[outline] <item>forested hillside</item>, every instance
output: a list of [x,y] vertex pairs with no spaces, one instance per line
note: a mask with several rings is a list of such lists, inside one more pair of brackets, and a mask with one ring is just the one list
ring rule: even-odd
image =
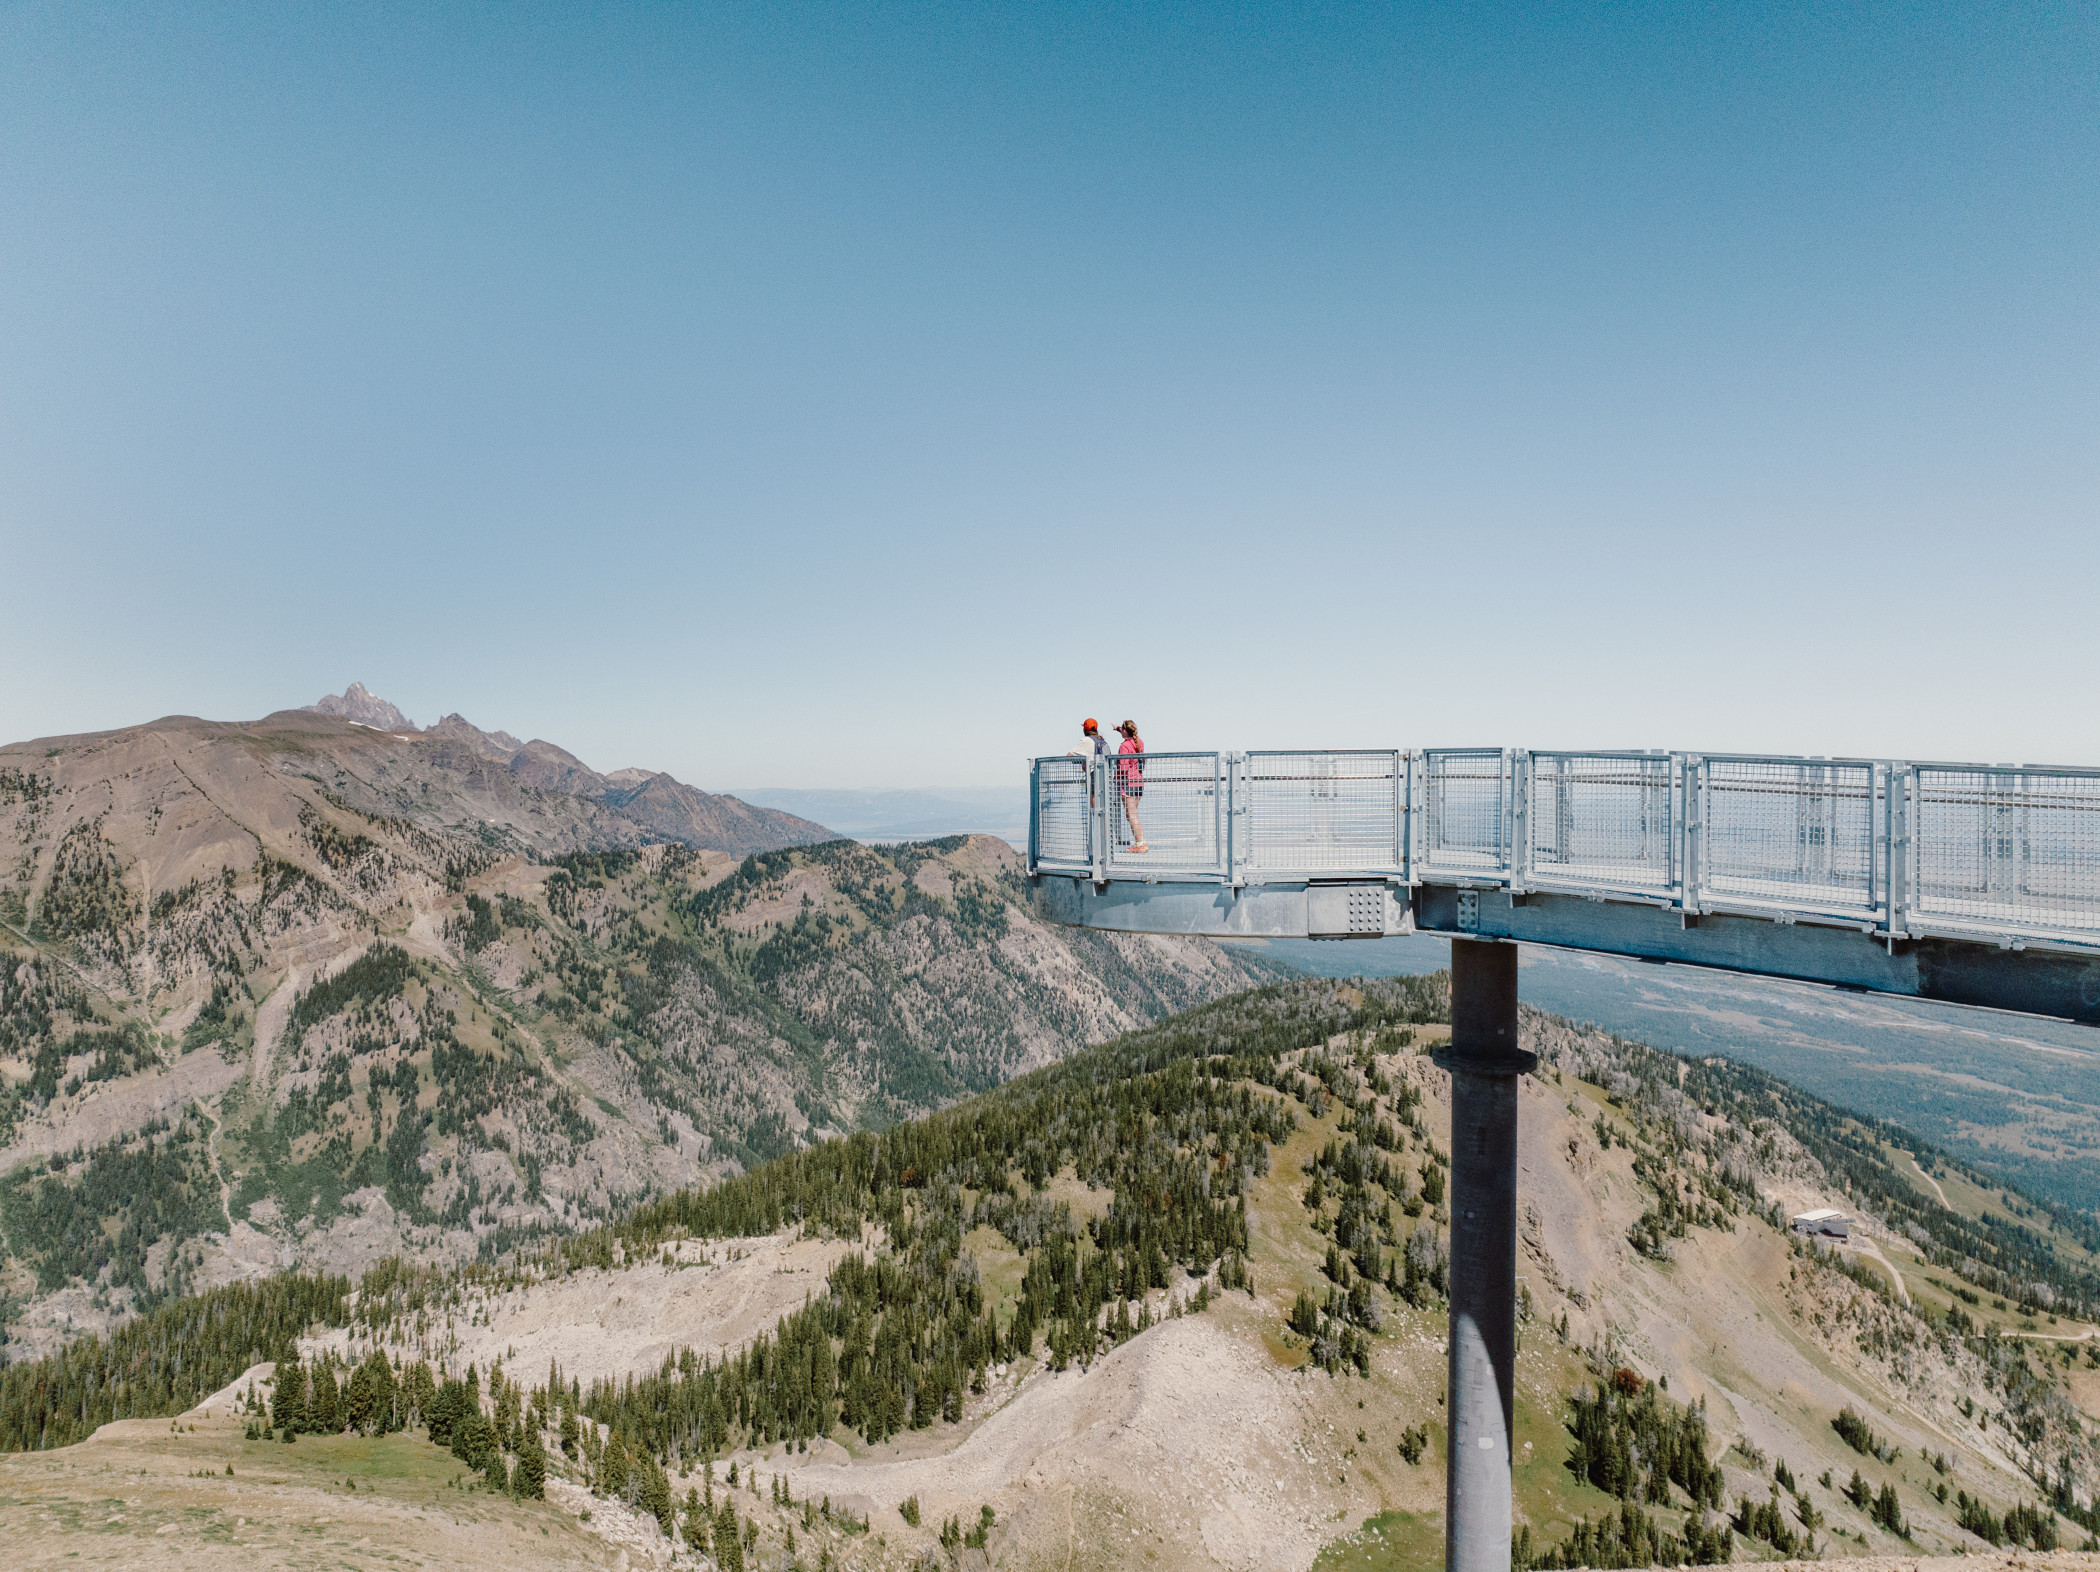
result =
[[[1443,977],[1272,985],[1172,1016],[925,1116],[797,1148],[739,1175],[646,1200],[622,1218],[458,1269],[385,1262],[359,1284],[287,1278],[167,1304],[125,1331],[0,1377],[0,1445],[59,1445],[108,1418],[174,1411],[268,1357],[288,1372],[248,1419],[251,1434],[424,1431],[496,1487],[529,1497],[565,1481],[718,1557],[721,1512],[742,1549],[785,1554],[800,1540],[856,1566],[874,1505],[830,1505],[857,1478],[946,1479],[935,1462],[1012,1405],[1072,1402],[1142,1348],[1186,1345],[1191,1317],[1212,1323],[1199,1383],[1247,1382],[1238,1361],[1297,1372],[1289,1412],[1353,1417],[1326,1476],[1387,1503],[1372,1545],[1403,1529],[1407,1503],[1436,1498],[1447,1188],[1447,1078],[1426,1056],[1449,1002]],[[2068,1316],[2096,1299],[2093,1270],[2032,1229],[1986,1236],[1903,1177],[1886,1128],[1864,1125],[1764,1075],[1719,1060],[1686,1061],[1527,1010],[1523,1033],[1544,1061],[1526,1090],[1526,1246],[1519,1435],[1547,1450],[1519,1471],[1520,1562],[1531,1567],[1619,1566],[1862,1550],[2082,1542],[2097,1528],[2092,1418],[2080,1411],[2078,1346],[2022,1337],[2016,1316]],[[657,1295],[730,1267],[744,1244],[785,1237],[830,1242],[826,1275],[731,1345],[696,1340],[634,1365],[590,1350],[549,1365],[509,1356],[519,1339],[565,1336],[534,1307],[581,1279],[589,1305]],[[972,1504],[916,1491],[883,1521],[958,1545],[1047,1530],[1024,1491],[980,1489]],[[1787,1236],[1774,1194],[1805,1184],[1853,1209],[1861,1248],[1832,1254]],[[1765,1329],[1688,1363],[1656,1334],[1748,1299]],[[1171,1519],[1179,1476],[1149,1479],[1111,1462],[1126,1498]],[[751,869],[706,915],[780,893],[786,865]]]
[[[1448,1008],[1445,978],[1277,984],[1182,1013],[923,1117],[799,1148],[724,1181],[661,1195],[615,1221],[457,1270],[385,1262],[359,1283],[291,1277],[168,1303],[111,1340],[91,1339],[0,1378],[0,1445],[56,1446],[107,1420],[178,1410],[267,1357],[289,1372],[247,1421],[252,1434],[421,1429],[498,1488],[529,1495],[563,1480],[715,1553],[722,1506],[743,1550],[808,1543],[856,1565],[869,1506],[830,1511],[782,1470],[861,1451],[958,1447],[1005,1402],[1049,1402],[1058,1373],[1085,1374],[1191,1315],[1256,1334],[1268,1357],[1334,1386],[1303,1389],[1317,1410],[1380,1408],[1390,1502],[1430,1491],[1441,1434],[1421,1392],[1441,1379],[1447,1180],[1444,1076],[1425,1055]],[[2064,1367],[1983,1303],[2019,1279],[2032,1287],[2005,1311],[2065,1314],[2095,1298],[2092,1269],[2053,1256],[2042,1234],[1979,1237],[1968,1220],[1925,1199],[1890,1160],[1887,1136],[1742,1065],[1686,1061],[1527,1011],[1524,1034],[1544,1061],[1529,1090],[1530,1205],[1555,1205],[1537,1162],[1571,1164],[1572,1197],[1635,1184],[1617,1212],[1624,1250],[1529,1244],[1520,1434],[1552,1438],[1552,1475],[1520,1475],[1520,1565],[1629,1566],[1884,1547],[2077,1543],[2094,1531],[2095,1453]],[[509,1365],[501,1331],[572,1278],[602,1280],[589,1299],[648,1294],[782,1233],[839,1243],[821,1289],[734,1347],[687,1345],[642,1368]],[[1842,1378],[1822,1417],[1769,1458],[1746,1403],[1648,1351],[1635,1303],[1727,1258],[1770,1275],[1758,1292]],[[1767,1192],[1801,1183],[1851,1201],[1859,1223],[1950,1297],[1905,1297],[1883,1258],[1829,1255],[1787,1240]],[[765,1496],[739,1494],[710,1462],[774,1460]],[[780,890],[784,866],[750,870],[707,914]],[[955,1514],[952,1545],[980,1542],[1013,1506]],[[492,1364],[467,1358],[460,1339],[482,1325],[499,1341]],[[1920,1472],[1904,1469],[1920,1418],[1937,1427]],[[851,1482],[854,1469],[828,1462],[806,1479]],[[1762,1378],[1801,1383],[1808,1365]]]

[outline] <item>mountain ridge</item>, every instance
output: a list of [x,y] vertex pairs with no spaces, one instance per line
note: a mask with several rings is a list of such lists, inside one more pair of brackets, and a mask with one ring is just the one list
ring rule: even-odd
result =
[[290,1261],[360,1271],[384,1254],[453,1261],[612,1215],[640,1196],[741,1167],[835,1131],[890,1123],[1270,973],[1197,942],[1126,939],[1052,929],[1032,917],[1013,849],[980,837],[872,851],[806,822],[698,793],[658,771],[600,777],[551,743],[506,746],[457,716],[405,735],[305,709],[239,724],[176,716],[132,728],[0,747],[0,1144],[0,1329],[36,1349],[196,1284],[239,1279]]

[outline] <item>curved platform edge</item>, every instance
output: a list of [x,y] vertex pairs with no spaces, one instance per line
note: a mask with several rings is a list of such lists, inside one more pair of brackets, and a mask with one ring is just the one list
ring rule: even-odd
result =
[[1113,932],[1220,938],[1375,938],[1416,931],[1584,950],[2100,1024],[2100,957],[1942,938],[1894,939],[1846,927],[1714,913],[1689,920],[1670,908],[1549,893],[1521,895],[1425,883],[1412,890],[1364,881],[1226,886],[1118,881],[1099,887],[1087,880],[1045,874],[1036,880],[1036,905],[1049,922]]
[[1036,879],[1036,904],[1049,922],[1114,932],[1230,938],[1380,938],[1413,932],[1413,916],[1406,889],[1383,881],[1310,881],[1230,887],[1219,883],[1146,883],[1120,879],[1099,887],[1087,879],[1044,874]]

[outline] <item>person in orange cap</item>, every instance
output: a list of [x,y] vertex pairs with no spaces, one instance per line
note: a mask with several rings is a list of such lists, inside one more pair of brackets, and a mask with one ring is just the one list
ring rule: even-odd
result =
[[1095,780],[1100,771],[1099,767],[1110,755],[1111,750],[1099,727],[1097,719],[1089,717],[1082,722],[1082,732],[1087,744],[1083,749],[1069,751],[1068,756],[1088,759],[1089,811],[1097,805]]
[[1106,740],[1101,733],[1097,719],[1089,717],[1083,721],[1082,731],[1088,745],[1082,749],[1070,751],[1068,756],[1088,758],[1092,762],[1097,762],[1107,757],[1110,751]]

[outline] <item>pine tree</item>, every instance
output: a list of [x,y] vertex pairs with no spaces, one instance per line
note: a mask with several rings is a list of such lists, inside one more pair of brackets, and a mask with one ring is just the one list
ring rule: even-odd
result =
[[637,1467],[642,1476],[636,1502],[640,1508],[654,1516],[667,1538],[673,1534],[675,1515],[667,1477],[651,1458],[644,1457]]
[[709,1534],[709,1520],[696,1488],[689,1488],[684,1507],[683,1536],[687,1545],[696,1555],[705,1553]]
[[725,1496],[716,1513],[713,1535],[713,1550],[715,1559],[722,1572],[744,1572],[744,1561],[737,1519],[732,1501]]
[[627,1450],[618,1432],[614,1432],[607,1440],[598,1471],[598,1487],[600,1493],[610,1499],[623,1499],[627,1492],[630,1475],[630,1468]]
[[295,1433],[304,1427],[306,1417],[305,1372],[299,1361],[293,1359],[278,1365],[272,1398],[271,1416],[274,1426],[288,1434]]
[[541,1499],[545,1498],[546,1457],[537,1429],[527,1428],[520,1437],[517,1464],[513,1480],[514,1493],[524,1499]]
[[332,1366],[318,1363],[311,1374],[311,1394],[309,1406],[311,1428],[318,1434],[335,1434],[341,1429],[339,1392]]

